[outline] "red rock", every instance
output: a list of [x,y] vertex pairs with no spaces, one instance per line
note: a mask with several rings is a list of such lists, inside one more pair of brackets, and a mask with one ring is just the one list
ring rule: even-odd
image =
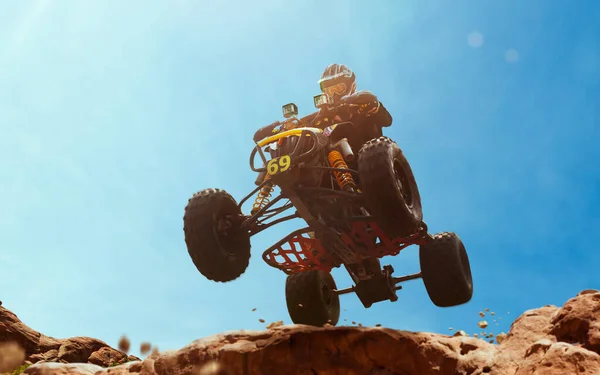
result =
[[507,335],[503,332],[499,333],[501,334],[496,335],[496,340],[498,344],[500,344],[505,340]]
[[221,363],[217,361],[212,361],[198,368],[193,371],[198,375],[229,375],[232,373],[227,370],[226,366]]
[[596,353],[600,352],[600,291],[594,290],[587,290],[580,293],[577,297],[573,298],[566,302],[562,308],[558,310],[551,320],[552,326],[550,333],[555,336],[558,341],[570,343],[580,343],[583,347]]
[[530,346],[515,375],[527,375],[531,374],[542,375],[565,375],[569,374],[586,375],[593,375],[600,374],[600,357],[598,353],[592,352],[580,347],[561,342],[556,343],[544,338]]
[[48,362],[54,362],[58,360],[58,350],[56,349],[52,349],[41,353],[33,354],[28,358],[32,363],[36,363],[41,361]]
[[[88,359],[92,354],[105,348],[110,352],[114,352],[114,349],[110,348],[103,342],[99,340],[86,337],[72,337],[74,338],[65,339],[58,350],[58,359],[70,363],[87,362]],[[109,358],[111,354],[102,354],[108,358]],[[124,355],[120,353],[122,357]]]
[[[127,355],[120,351],[117,351],[109,347],[105,346],[97,350],[92,352],[87,358],[87,362],[101,366],[112,366],[117,364],[121,364],[128,361]],[[86,362],[84,359],[79,361],[69,361],[70,363],[79,362]]]
[[15,314],[1,306],[0,309],[0,335],[2,342],[8,342],[13,341],[18,343],[25,351],[28,356],[36,352],[40,342],[40,333],[35,331],[24,324],[19,320]]
[[[541,375],[600,374],[600,356],[598,352],[600,315],[600,291],[584,291],[561,307],[547,306],[526,312],[513,323],[507,335],[497,334],[498,346],[477,338],[392,330],[387,328],[337,327],[280,326],[266,331],[244,331],[212,336],[198,340],[177,351],[153,353],[142,361],[129,362],[108,369],[90,364],[54,364],[38,363],[25,370],[25,374],[42,375],[56,374],[107,375],[132,375],[184,374],[205,375],[270,374],[303,375],[307,374],[390,375],[470,374],[475,375]],[[93,348],[93,340],[72,350],[82,356]],[[98,357],[111,349],[103,347],[91,353],[87,360]],[[62,341],[60,348],[64,349],[66,341]],[[72,344],[76,339],[69,339]]]
[[52,363],[43,363],[39,364],[36,364],[29,367],[24,371],[24,374],[35,375],[93,375],[99,372],[104,372],[104,368],[93,364],[83,363],[74,364]]
[[87,337],[76,337],[65,339],[58,339],[43,335],[30,328],[20,321],[16,315],[7,309],[0,307],[0,344],[15,342],[25,351],[25,359],[20,363],[57,362],[67,363],[78,362],[90,363],[106,367],[127,361],[139,361],[139,358],[132,356],[127,357],[124,353],[112,348],[103,341]]

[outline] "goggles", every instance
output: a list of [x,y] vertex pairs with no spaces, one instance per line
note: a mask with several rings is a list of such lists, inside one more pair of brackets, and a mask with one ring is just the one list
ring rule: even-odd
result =
[[354,75],[347,72],[342,72],[330,77],[324,78],[319,81],[321,91],[329,97],[331,97],[334,95],[338,95],[343,96],[348,92],[350,81]]
[[321,88],[323,93],[329,97],[333,97],[335,95],[343,96],[347,91],[347,87],[345,83],[341,82],[343,83],[338,83],[333,85],[327,86]]

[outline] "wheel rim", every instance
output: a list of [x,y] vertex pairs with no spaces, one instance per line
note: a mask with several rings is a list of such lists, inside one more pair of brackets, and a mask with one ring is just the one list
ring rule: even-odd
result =
[[408,207],[412,207],[414,199],[412,189],[409,182],[405,169],[402,164],[398,159],[394,159],[394,163],[393,168],[394,168],[394,172],[401,187],[401,193],[403,198],[405,202]]
[[470,267],[470,263],[466,252],[464,248],[461,247],[460,256],[461,267],[462,267],[467,282],[471,285],[472,283],[472,276]]
[[213,232],[220,251],[225,255],[231,258],[235,257],[236,254],[234,221],[231,215],[215,215],[213,218]]
[[325,285],[323,285],[321,289],[321,294],[322,292],[323,299],[326,305],[329,306],[331,305],[331,299],[332,301],[330,289]]

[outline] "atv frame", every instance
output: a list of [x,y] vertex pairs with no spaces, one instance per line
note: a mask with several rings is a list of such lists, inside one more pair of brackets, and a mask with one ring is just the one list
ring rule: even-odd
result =
[[[394,270],[391,265],[372,267],[365,273],[360,265],[366,259],[379,259],[386,256],[395,256],[403,249],[411,245],[421,245],[432,239],[423,221],[419,231],[405,238],[391,238],[379,227],[374,218],[368,214],[342,218],[335,222],[323,223],[311,214],[309,201],[334,196],[339,200],[336,204],[364,206],[364,200],[360,194],[322,187],[294,187],[295,182],[290,173],[283,172],[273,174],[270,180],[266,179],[240,201],[239,208],[271,181],[281,188],[281,192],[256,212],[244,220],[242,227],[247,228],[251,236],[263,231],[274,225],[297,218],[303,219],[309,226],[294,231],[264,251],[262,257],[267,264],[282,271],[287,275],[312,270],[319,270],[327,272],[343,265],[356,285],[343,289],[338,289],[331,291],[338,295],[356,293],[363,305],[368,308],[374,303],[386,300],[394,301],[398,299],[396,292],[402,288],[401,283],[421,278],[421,272],[400,277],[392,277]],[[263,147],[291,136],[298,136],[299,140],[294,149],[289,155],[295,162],[287,171],[291,171],[293,167],[307,171],[338,172],[346,172],[358,177],[358,171],[352,169],[304,165],[302,161],[312,159],[317,149],[314,144],[306,152],[298,152],[306,142],[317,139],[320,128],[300,128],[274,135],[259,142],[253,150],[250,157],[250,169],[262,175],[267,173],[268,160],[264,152]],[[279,218],[267,223],[264,222],[293,208],[297,209],[295,213]],[[257,168],[254,163],[257,153],[263,163],[263,167]],[[278,208],[272,207],[286,197],[290,202]],[[335,233],[335,228],[349,228],[347,232]],[[318,233],[317,238],[310,238],[309,234],[314,231]],[[335,126],[352,126],[352,123],[342,123]]]
[[[219,282],[228,282],[240,276],[247,268],[250,257],[250,237],[280,223],[295,219],[305,220],[307,226],[290,233],[263,252],[262,257],[267,264],[287,274],[286,297],[289,312],[294,323],[315,325],[336,324],[340,315],[339,295],[355,293],[365,308],[382,301],[398,301],[397,291],[404,282],[421,278],[432,301],[439,307],[456,306],[470,301],[473,289],[469,261],[463,244],[456,234],[447,232],[431,235],[422,217],[419,193],[410,167],[395,142],[384,136],[372,140],[363,145],[356,158],[347,138],[354,124],[348,122],[336,124],[324,129],[299,126],[297,120],[295,126],[269,129],[269,135],[258,140],[250,155],[250,169],[258,174],[255,188],[238,203],[222,189],[206,189],[196,194],[189,200],[184,219],[184,229],[188,251],[199,271],[207,278]],[[410,245],[419,245],[421,272],[398,277],[393,276],[394,268],[390,265],[381,266],[380,259],[386,256],[394,256]],[[339,290],[330,273],[332,268],[345,267],[355,285]],[[243,214],[242,206],[256,196],[251,215]],[[254,166],[257,153],[262,162],[262,167]],[[272,196],[275,187],[279,187],[280,194]],[[267,159],[267,145],[271,158]]]

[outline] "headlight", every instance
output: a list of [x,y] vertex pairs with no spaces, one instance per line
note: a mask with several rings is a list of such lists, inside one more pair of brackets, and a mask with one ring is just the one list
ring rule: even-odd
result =
[[325,107],[328,103],[328,99],[326,94],[321,94],[314,96],[314,103],[315,107],[320,109],[321,108]]
[[289,103],[283,106],[282,105],[282,110],[284,118],[290,118],[298,115],[298,108],[296,104],[294,103]]

